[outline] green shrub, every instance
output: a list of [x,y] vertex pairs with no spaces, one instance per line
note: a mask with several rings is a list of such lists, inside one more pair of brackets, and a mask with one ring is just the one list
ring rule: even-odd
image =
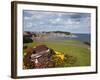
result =
[[23,39],[23,43],[30,43],[34,41],[29,37],[25,37],[24,35]]
[[28,47],[25,45],[24,44],[23,49],[26,49]]
[[73,56],[67,55],[66,54],[63,61],[61,58],[60,58],[56,56],[52,56],[52,60],[55,62],[55,66],[58,67],[69,67],[75,64],[77,60],[77,58]]
[[75,64],[77,60],[78,59],[74,56],[69,55],[65,55],[64,63],[65,63],[64,67],[67,66],[71,66]]
[[62,67],[63,63],[62,59],[56,56],[52,56],[52,60],[55,62],[55,66],[58,67]]

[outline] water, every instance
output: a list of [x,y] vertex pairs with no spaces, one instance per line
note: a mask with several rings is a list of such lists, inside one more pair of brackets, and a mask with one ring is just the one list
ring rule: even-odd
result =
[[84,42],[89,42],[90,44],[90,34],[73,34],[77,37],[70,37],[65,39],[77,40]]
[[59,40],[78,40],[83,42],[87,42],[90,43],[90,34],[73,34],[72,38],[71,36],[69,37],[56,37],[52,39]]

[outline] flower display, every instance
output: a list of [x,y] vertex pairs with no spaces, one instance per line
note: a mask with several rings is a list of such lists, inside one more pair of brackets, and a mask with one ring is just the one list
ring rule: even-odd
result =
[[64,59],[64,53],[56,51],[55,52],[56,54],[54,55],[62,59],[63,61]]

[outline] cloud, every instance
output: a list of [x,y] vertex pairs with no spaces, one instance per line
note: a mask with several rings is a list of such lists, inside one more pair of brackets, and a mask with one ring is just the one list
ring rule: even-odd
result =
[[24,20],[29,20],[31,18],[26,16],[25,15]]
[[51,31],[58,30],[67,31],[76,32],[74,31],[78,32],[82,32],[86,33],[84,32],[88,33],[90,30],[89,31],[90,27],[90,14],[88,13],[79,13],[63,12],[54,12],[50,11],[52,12],[46,11],[29,11],[25,10],[23,14],[24,16],[24,30],[35,31]]

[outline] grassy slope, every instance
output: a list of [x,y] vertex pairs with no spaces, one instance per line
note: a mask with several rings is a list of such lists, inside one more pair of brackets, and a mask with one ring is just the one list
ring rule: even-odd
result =
[[57,51],[64,52],[62,53],[66,54],[76,57],[77,59],[76,63],[73,65],[71,66],[89,66],[90,64],[90,49],[89,51],[88,46],[79,41],[71,40],[65,40],[61,41],[52,41],[40,42],[36,42],[25,44],[23,44],[29,46],[27,47],[32,47],[37,45],[44,44],[53,49]]

